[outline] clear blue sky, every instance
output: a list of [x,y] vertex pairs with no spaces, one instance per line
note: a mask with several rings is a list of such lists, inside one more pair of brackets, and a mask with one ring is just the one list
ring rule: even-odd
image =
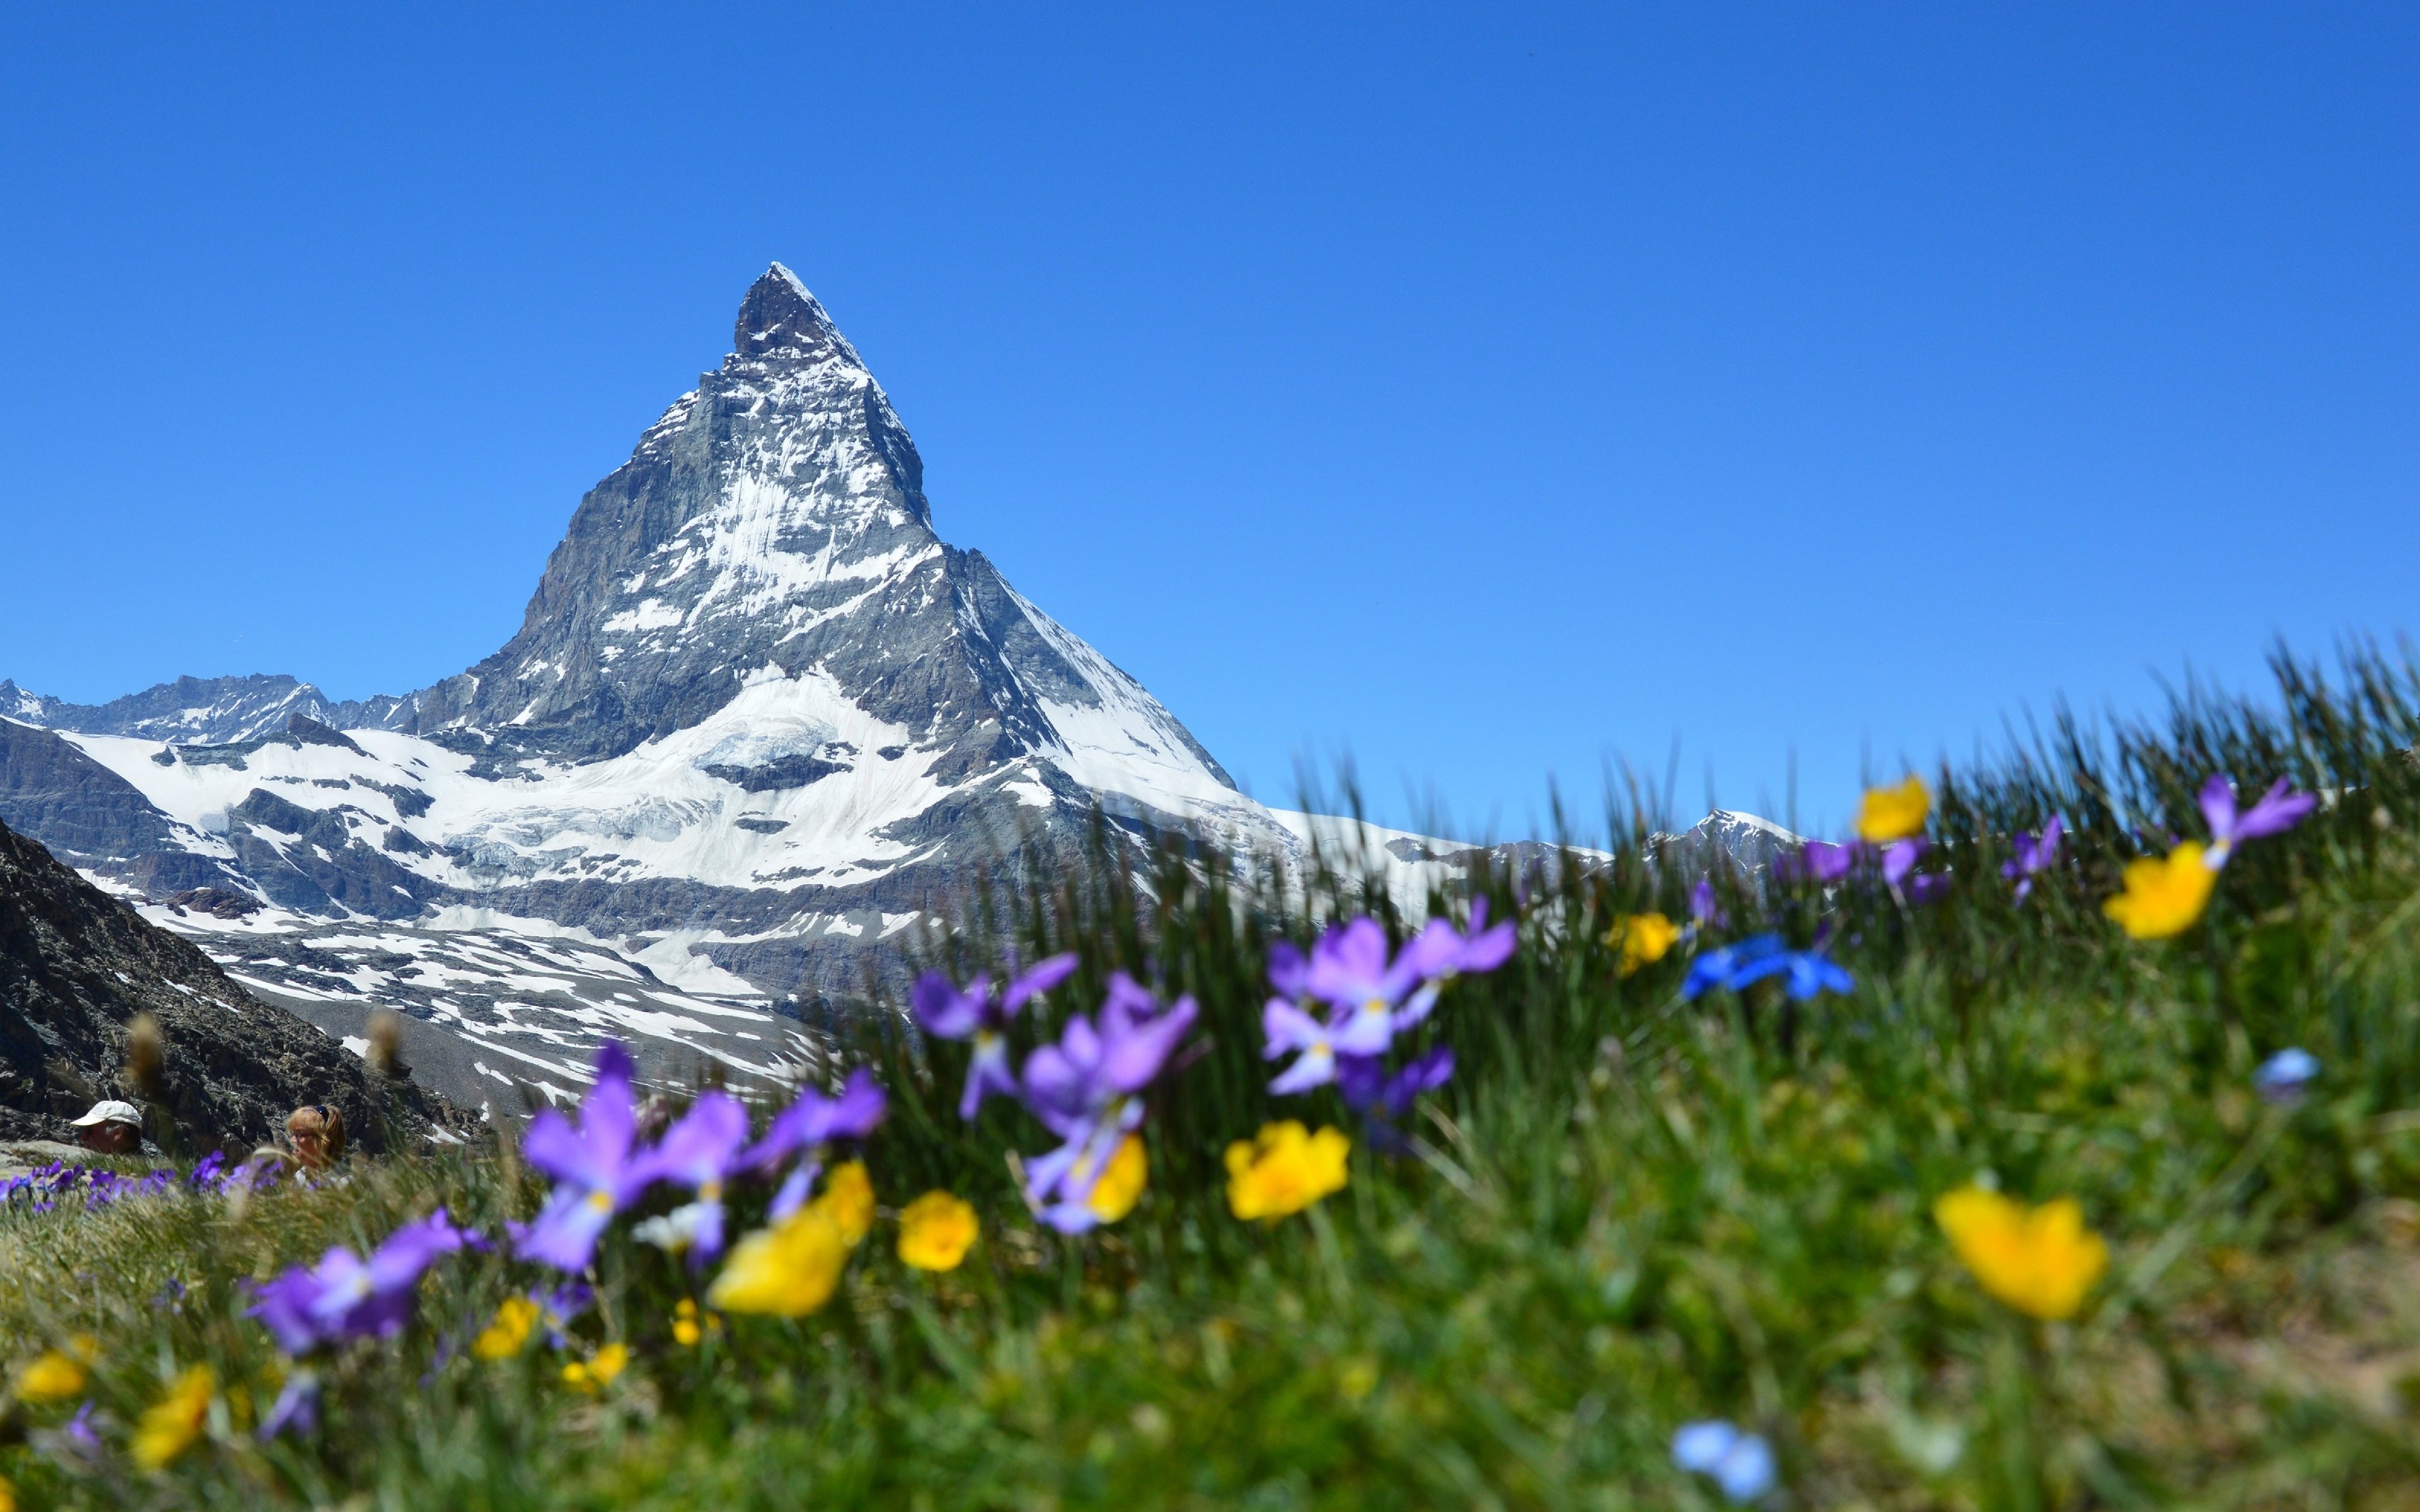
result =
[[1296,757],[1351,750],[1385,811],[1436,801],[1467,829],[1526,830],[1554,776],[1586,798],[1610,755],[1661,773],[1680,739],[1683,799],[1780,810],[1795,753],[1801,819],[1838,823],[1863,767],[1969,751],[2028,705],[2150,706],[2161,675],[2251,682],[2269,641],[2420,629],[2420,16],[2410,6],[1419,8],[920,7],[298,8],[284,15],[55,7],[18,12],[0,60],[1,675],[94,701],[184,672],[290,671],[344,697],[422,687],[503,642],[579,497],[724,348],[739,293],[770,258],[795,266],[865,354],[921,445],[938,525],[1147,684],[1259,795],[1289,796]]

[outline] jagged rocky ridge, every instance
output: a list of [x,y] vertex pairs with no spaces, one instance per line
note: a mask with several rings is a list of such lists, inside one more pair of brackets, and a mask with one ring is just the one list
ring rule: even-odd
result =
[[141,1011],[157,1017],[167,1047],[162,1092],[188,1154],[221,1148],[240,1156],[271,1135],[297,1104],[323,1102],[340,1108],[363,1147],[375,1152],[438,1137],[459,1139],[474,1125],[462,1111],[410,1080],[376,1083],[360,1057],[283,1010],[249,996],[195,946],[148,923],[27,840],[0,824],[0,1138],[64,1139],[68,1121],[101,1097],[136,1098],[121,1075],[129,1022]]
[[[1127,844],[1171,828],[1279,863],[1299,858],[1313,822],[1255,804],[1141,685],[1015,591],[987,559],[939,539],[914,444],[858,352],[796,276],[776,264],[746,292],[727,357],[646,428],[630,458],[582,499],[511,641],[479,664],[410,696],[340,704],[289,677],[189,679],[99,706],[69,705],[0,683],[0,813],[205,944],[251,985],[327,1022],[384,1000],[490,1051],[448,1085],[466,1097],[515,1077],[568,1084],[603,1031],[769,1075],[810,1051],[774,1011],[852,996],[902,966],[901,937],[960,896],[979,869],[1053,871],[1078,862],[1098,810]],[[1471,852],[1379,831],[1369,852],[1411,894],[1466,870]],[[543,970],[493,959],[531,950],[551,956]]]

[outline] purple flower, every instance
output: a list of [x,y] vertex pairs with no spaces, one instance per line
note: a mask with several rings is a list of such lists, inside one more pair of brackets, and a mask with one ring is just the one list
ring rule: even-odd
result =
[[1905,880],[1927,847],[1928,841],[1920,836],[1893,841],[1884,848],[1881,856],[1881,872],[1886,886],[1896,888]]
[[1269,1092],[1290,1096],[1325,1084],[1336,1078],[1338,1063],[1331,1032],[1328,1026],[1284,997],[1273,997],[1264,1006],[1264,1058],[1274,1059],[1290,1052],[1300,1052],[1295,1062],[1269,1084]]
[[1049,1152],[1024,1164],[1024,1194],[1029,1207],[1040,1221],[1063,1233],[1078,1234],[1096,1227],[1099,1220],[1087,1199],[1127,1134],[1140,1121],[1140,1104],[1133,1103],[1127,1115],[1096,1120]]
[[1106,1110],[1126,1102],[1156,1077],[1199,1012],[1191,997],[1184,997],[1161,1013],[1155,999],[1123,972],[1114,975],[1096,1026],[1082,1014],[1070,1015],[1056,1045],[1041,1045],[1026,1059],[1021,1085],[1027,1106],[1055,1133],[1069,1137],[1097,1120]]
[[1480,974],[1493,971],[1509,960],[1516,946],[1516,926],[1510,920],[1488,929],[1489,900],[1483,894],[1472,900],[1467,932],[1457,932],[1447,918],[1432,918],[1406,949],[1410,967],[1420,976],[1431,980],[1447,979],[1458,974]]
[[81,1404],[77,1412],[60,1430],[62,1441],[86,1460],[98,1461],[101,1456],[102,1446],[98,1434],[91,1425],[93,1403],[87,1400]]
[[1389,1077],[1374,1058],[1354,1057],[1340,1063],[1337,1078],[1340,1091],[1348,1106],[1384,1120],[1399,1119],[1408,1113],[1418,1097],[1445,1085],[1454,1073],[1455,1060],[1450,1047],[1439,1046],[1411,1061]]
[[815,1180],[821,1172],[822,1165],[819,1160],[809,1159],[795,1166],[776,1192],[768,1206],[768,1221],[777,1224],[790,1217],[806,1204]]
[[1822,884],[1833,884],[1845,879],[1856,864],[1863,847],[1856,844],[1839,844],[1820,841],[1808,841],[1804,842],[1794,856],[1788,854],[1776,857],[1776,868],[1787,877],[1807,876]]
[[647,1185],[643,1172],[634,1181],[632,1149],[637,1128],[632,1086],[635,1068],[628,1053],[617,1041],[607,1041],[597,1054],[596,1081],[582,1103],[578,1132],[552,1107],[539,1112],[523,1138],[523,1157],[557,1182],[536,1219],[525,1228],[515,1227],[517,1255],[575,1273],[586,1268],[604,1227]]
[[322,1343],[369,1335],[391,1336],[410,1319],[418,1279],[440,1256],[460,1250],[464,1239],[441,1208],[426,1220],[399,1227],[365,1261],[343,1245],[330,1249],[315,1268],[293,1267],[258,1289],[249,1313],[262,1321],[288,1354],[301,1355]]
[[1291,941],[1280,939],[1270,946],[1268,955],[1268,975],[1271,984],[1280,995],[1297,1002],[1310,995],[1309,981],[1309,962]]
[[256,1433],[259,1442],[266,1443],[291,1429],[306,1433],[316,1427],[320,1387],[316,1375],[306,1370],[299,1370],[289,1376],[270,1412],[259,1424]]
[[1701,877],[1692,888],[1690,896],[1690,915],[1693,927],[1699,929],[1723,926],[1728,921],[1719,908],[1714,888],[1710,877]]
[[2001,870],[2004,877],[2016,881],[2015,898],[2022,903],[2033,888],[2035,875],[2054,864],[2064,835],[2063,818],[2054,815],[2044,826],[2039,838],[2026,834],[2019,834],[2014,841],[2015,858],[2004,863]]
[[1681,989],[1684,998],[1695,999],[1710,989],[1740,990],[1769,976],[1784,976],[1786,993],[1794,999],[1807,1001],[1825,990],[1846,994],[1854,988],[1851,974],[1817,950],[1790,950],[1778,935],[1768,933],[1703,953],[1694,961]]
[[[1420,1021],[1431,1011],[1443,985],[1457,976],[1493,971],[1509,960],[1516,945],[1516,926],[1509,920],[1489,928],[1487,898],[1473,899],[1467,929],[1459,931],[1447,918],[1433,919],[1389,961],[1383,929],[1367,917],[1327,931],[1308,963],[1285,941],[1271,947],[1269,977],[1281,995],[1270,999],[1264,1008],[1264,1059],[1295,1054],[1296,1059],[1269,1085],[1271,1093],[1292,1096],[1349,1075],[1348,1102],[1366,1090],[1357,1108],[1367,1108],[1388,1084],[1382,1059],[1396,1035]],[[1324,1019],[1311,1011],[1312,998],[1325,999],[1330,1010]],[[1434,1056],[1404,1072],[1433,1070]],[[1405,1105],[1420,1088],[1403,1093]]]
[[910,992],[911,1006],[922,1027],[935,1038],[973,1041],[973,1054],[960,1107],[961,1119],[971,1120],[987,1094],[1015,1095],[1017,1084],[1009,1064],[1004,1030],[1008,1023],[1029,1000],[1056,986],[1075,971],[1078,959],[1071,952],[1051,956],[1012,980],[997,1000],[991,995],[989,975],[979,975],[963,994],[939,971],[928,971],[919,978]]
[[733,1168],[735,1157],[748,1137],[748,1116],[743,1106],[724,1092],[708,1089],[666,1134],[657,1146],[638,1156],[629,1165],[625,1180],[633,1195],[657,1180],[671,1180],[697,1192],[698,1200],[641,1226],[638,1237],[675,1253],[687,1252],[695,1265],[721,1252],[723,1237],[722,1181]]
[[768,1171],[794,1153],[814,1149],[836,1138],[864,1138],[879,1123],[887,1109],[886,1095],[868,1071],[861,1067],[852,1072],[838,1097],[829,1096],[811,1087],[802,1087],[791,1106],[774,1118],[763,1139],[737,1158],[737,1165]]
[[1931,843],[1922,837],[1913,837],[1889,843],[1881,851],[1881,872],[1886,886],[1902,892],[1908,901],[1918,905],[1931,903],[1947,893],[1947,878],[1938,873],[1912,874],[1915,866]]
[[587,1311],[594,1300],[594,1291],[583,1284],[572,1281],[547,1291],[533,1288],[527,1294],[539,1309],[539,1324],[546,1329],[551,1349],[560,1350],[567,1347],[569,1341],[566,1332],[568,1323]]
[[2237,842],[2275,835],[2294,826],[2317,806],[2317,795],[2290,792],[2288,780],[2281,777],[2251,809],[2239,814],[2235,791],[2225,776],[2213,774],[2204,785],[2198,800],[2214,840],[2207,858],[2213,869],[2225,865]]
[[1041,1220],[1064,1232],[1081,1232],[1097,1222],[1085,1202],[1125,1134],[1140,1125],[1143,1110],[1139,1095],[1159,1073],[1199,1013],[1189,995],[1163,1011],[1150,995],[1122,972],[1113,976],[1096,1025],[1081,1014],[1070,1015],[1057,1043],[1039,1046],[1027,1057],[1021,1080],[1023,1100],[1031,1112],[1064,1142],[1059,1149],[1026,1164],[1025,1196]]
[[[1340,1011],[1330,1026],[1338,1052],[1350,1055],[1377,1055],[1387,1049],[1397,1026],[1397,1009],[1429,973],[1416,941],[1389,957],[1384,928],[1366,916],[1329,930],[1313,948],[1306,980],[1307,993],[1328,1003]],[[1406,1022],[1413,1021],[1426,1010],[1424,1004]]]

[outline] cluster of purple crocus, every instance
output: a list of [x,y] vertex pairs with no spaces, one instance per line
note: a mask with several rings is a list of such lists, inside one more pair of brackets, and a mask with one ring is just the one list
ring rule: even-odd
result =
[[160,1196],[177,1184],[176,1172],[160,1168],[139,1177],[122,1175],[110,1170],[54,1162],[0,1181],[0,1205],[15,1205],[33,1212],[47,1212],[81,1192],[86,1211],[104,1207],[128,1197]]
[[659,1182],[689,1190],[693,1199],[642,1227],[640,1236],[702,1265],[724,1247],[723,1183],[742,1172],[769,1174],[800,1152],[811,1153],[776,1196],[775,1217],[801,1204],[821,1163],[811,1154],[833,1138],[862,1138],[880,1120],[886,1106],[882,1090],[860,1069],[837,1098],[808,1087],[772,1122],[763,1139],[750,1147],[747,1109],[726,1092],[709,1088],[651,1147],[640,1144],[632,1060],[624,1046],[609,1040],[598,1051],[594,1084],[581,1104],[577,1126],[551,1107],[536,1115],[522,1141],[523,1158],[553,1179],[555,1185],[533,1223],[509,1225],[516,1255],[573,1273],[585,1270],[607,1226]]
[[[160,1167],[141,1176],[127,1176],[105,1168],[72,1165],[55,1161],[0,1181],[0,1206],[15,1205],[30,1212],[51,1211],[64,1200],[81,1193],[86,1211],[130,1197],[162,1196],[179,1183],[175,1171]],[[214,1151],[198,1162],[183,1181],[195,1194],[218,1195],[267,1185],[278,1180],[280,1166],[228,1164],[223,1151]]]
[[1082,1233],[1101,1221],[1089,1203],[1094,1187],[1126,1135],[1140,1127],[1145,1111],[1142,1093],[1162,1072],[1199,1014],[1189,995],[1166,1006],[1125,972],[1113,973],[1097,1017],[1069,1014],[1055,1042],[1042,1043],[1012,1074],[1006,1033],[1021,1009],[1064,980],[1078,965],[1074,955],[1061,953],[1011,977],[996,994],[988,973],[961,989],[938,970],[923,974],[911,992],[911,1006],[922,1029],[936,1039],[971,1041],[973,1052],[959,1112],[971,1120],[990,1095],[1013,1097],[1062,1141],[1054,1149],[1022,1163],[1021,1184],[1026,1203],[1041,1221],[1064,1233]]
[[1294,1095],[1334,1083],[1349,1106],[1370,1118],[1375,1133],[1388,1136],[1419,1096],[1447,1083],[1455,1069],[1450,1048],[1437,1046],[1389,1074],[1384,1063],[1397,1038],[1428,1017],[1445,986],[1458,976],[1494,971],[1513,953],[1516,931],[1510,920],[1488,927],[1488,899],[1473,900],[1467,930],[1456,930],[1449,919],[1434,919],[1399,949],[1390,952],[1385,929],[1368,917],[1332,926],[1306,956],[1289,941],[1279,941],[1269,949],[1268,975],[1276,993],[1264,1009],[1264,1058],[1295,1057],[1268,1086],[1272,1094]]

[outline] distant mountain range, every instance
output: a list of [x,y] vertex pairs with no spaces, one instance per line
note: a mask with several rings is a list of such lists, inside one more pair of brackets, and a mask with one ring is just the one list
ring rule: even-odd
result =
[[[644,430],[631,457],[582,498],[510,642],[471,669],[410,695],[338,702],[289,676],[186,678],[101,705],[72,705],[0,681],[0,817],[202,946],[249,988],[349,1037],[376,1004],[393,1004],[462,1046],[423,1066],[441,1088],[473,1103],[516,1081],[573,1088],[600,1034],[634,1040],[658,1073],[690,1072],[706,1057],[744,1073],[768,1073],[812,1050],[796,1015],[897,971],[899,936],[958,897],[978,868],[1055,870],[1077,860],[1096,810],[1132,839],[1176,828],[1242,852],[1298,860],[1317,821],[1256,804],[1140,683],[1017,593],[982,553],[947,546],[934,530],[915,445],[859,354],[799,280],[776,263],[745,294],[729,355]],[[1411,891],[1459,874],[1469,852],[1420,837],[1368,829],[1371,852]],[[1721,842],[1758,850],[1760,820]]]

